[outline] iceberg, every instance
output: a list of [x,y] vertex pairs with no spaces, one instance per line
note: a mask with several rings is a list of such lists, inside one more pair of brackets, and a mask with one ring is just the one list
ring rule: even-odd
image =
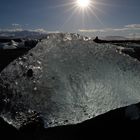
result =
[[63,125],[76,124],[118,108],[126,106],[140,102],[140,62],[137,60],[117,51],[117,46],[109,44],[98,44],[86,37],[81,36],[77,34],[66,33],[68,34],[59,33],[49,35],[38,43],[35,48],[31,49],[28,53],[15,60],[6,67],[0,74],[0,115],[3,119],[17,128],[19,128],[24,124],[28,123],[29,120],[33,120],[40,116],[44,122],[44,127],[48,128]]

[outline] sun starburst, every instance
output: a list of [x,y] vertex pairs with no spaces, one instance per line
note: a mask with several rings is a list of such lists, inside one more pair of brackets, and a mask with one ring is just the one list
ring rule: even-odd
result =
[[60,30],[64,28],[64,27],[73,17],[75,15],[81,15],[79,16],[77,17],[79,18],[80,16],[82,21],[83,27],[86,23],[85,18],[90,17],[88,16],[93,15],[91,16],[97,18],[95,19],[99,21],[99,23],[103,25],[102,21],[100,19],[97,15],[97,11],[104,13],[101,9],[98,9],[97,5],[103,5],[104,3],[103,4],[98,2],[96,1],[98,0],[71,0],[71,2],[67,3],[63,3],[59,5],[57,5],[54,7],[52,8],[58,8],[67,7],[67,10],[66,8],[65,13],[70,12],[72,13],[67,17],[69,18],[66,18],[65,22],[61,25]]
[[78,7],[83,8],[88,8],[90,6],[91,2],[90,0],[77,0],[76,3]]

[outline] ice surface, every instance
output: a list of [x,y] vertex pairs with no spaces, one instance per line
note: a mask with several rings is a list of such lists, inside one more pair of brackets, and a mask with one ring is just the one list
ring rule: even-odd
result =
[[104,44],[97,44],[85,37],[80,36],[76,34],[52,34],[38,43],[36,47],[31,50],[27,54],[11,63],[8,67],[4,69],[0,75],[0,93],[1,95],[0,100],[3,102],[4,106],[1,111],[1,116],[8,122],[18,128],[33,114],[33,111],[39,113],[43,119],[46,127],[50,127],[71,124],[76,124],[104,113],[117,108],[140,102],[140,64],[137,60],[118,52],[116,45]]
[[5,43],[0,43],[0,49],[5,49],[3,50],[10,49],[16,49],[18,45],[18,43],[17,43],[12,40],[11,42]]

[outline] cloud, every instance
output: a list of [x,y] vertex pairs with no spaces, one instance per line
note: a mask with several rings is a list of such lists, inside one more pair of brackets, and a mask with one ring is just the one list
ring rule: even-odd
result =
[[125,27],[119,28],[111,28],[97,29],[80,29],[77,31],[81,32],[85,33],[83,32],[90,33],[102,32],[106,33],[104,32],[110,32],[121,31],[121,32],[125,31],[129,31],[133,29],[134,30],[140,30],[140,24],[132,24],[128,25],[123,26]]
[[117,28],[115,29],[110,30],[112,31],[127,31],[129,29],[125,28]]
[[135,37],[136,38],[140,38],[140,24],[128,24],[130,25],[126,25],[122,27],[118,28],[111,28],[95,29],[79,29],[78,32],[83,35],[90,36],[88,37],[98,36],[102,37],[103,36],[121,36],[133,38]]
[[125,25],[125,28],[136,29],[140,29],[140,24],[132,24],[128,25]]
[[47,33],[60,33],[60,31],[47,31]]
[[29,31],[42,33],[60,33],[60,31],[55,30],[57,31],[49,31],[42,28],[38,29],[28,30]]
[[41,28],[37,29],[27,29],[17,28],[14,28],[10,29],[0,29],[0,33],[5,32],[7,32],[12,33],[13,31],[13,33],[16,32],[28,31],[29,32],[35,32],[44,34],[51,33],[59,33],[61,32],[57,30],[55,31],[49,31],[45,29]]
[[17,27],[15,26],[20,26],[20,24],[14,23],[11,25],[13,26]]
[[80,29],[77,31],[82,32],[90,33],[97,32],[104,32],[106,30],[102,29]]
[[136,38],[140,39],[140,33],[130,33],[128,36],[131,38]]
[[30,36],[47,34],[47,31],[43,29],[38,29],[30,30],[32,29],[27,30],[21,29],[15,28],[17,29],[13,28],[15,29],[0,29],[0,37],[24,37],[28,36],[26,37]]
[[126,31],[131,29],[125,28],[106,28],[104,29],[80,29],[77,31],[82,32],[92,33],[97,32],[105,32],[103,33],[108,32],[111,31],[109,32],[120,31]]
[[0,29],[0,32],[17,32],[24,31],[24,30],[20,28],[15,28],[17,29]]
[[45,29],[41,28],[40,29],[28,30],[29,31],[42,33],[47,33],[47,31]]
[[48,32],[44,29],[31,29],[33,30],[29,29],[25,29],[27,30],[20,28],[15,28],[13,29],[0,29],[0,32],[18,32],[25,31],[36,32],[45,33]]

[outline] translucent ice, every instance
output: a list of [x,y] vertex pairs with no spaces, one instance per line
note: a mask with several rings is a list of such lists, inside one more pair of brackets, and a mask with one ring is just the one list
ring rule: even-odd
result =
[[44,120],[45,127],[50,127],[71,124],[76,124],[104,113],[117,108],[140,102],[140,63],[136,60],[115,50],[116,46],[108,44],[97,44],[87,38],[74,34],[52,34],[38,43],[36,47],[31,50],[27,54],[11,63],[8,67],[4,69],[0,75],[0,99],[3,103],[3,107],[1,110],[1,116],[8,122],[18,128],[25,122],[26,122],[33,112],[37,112]]

